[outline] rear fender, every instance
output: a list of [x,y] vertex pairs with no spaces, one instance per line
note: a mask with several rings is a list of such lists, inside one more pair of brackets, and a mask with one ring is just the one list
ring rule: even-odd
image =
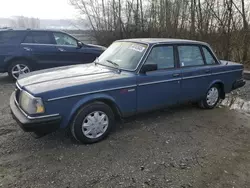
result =
[[213,85],[218,84],[220,85],[222,90],[220,95],[222,96],[220,96],[223,100],[225,97],[225,92],[224,88],[225,90],[224,86],[224,82],[222,80],[216,79],[218,80],[214,80],[212,81],[207,89],[208,92],[209,88],[211,88]]
[[30,62],[35,62],[35,61],[34,59],[29,57],[30,58],[25,57],[20,57],[22,56],[18,57],[7,57],[4,61],[6,66],[5,69],[6,67],[6,71],[10,64],[16,61],[25,61],[30,64],[31,68],[32,68],[36,67]]

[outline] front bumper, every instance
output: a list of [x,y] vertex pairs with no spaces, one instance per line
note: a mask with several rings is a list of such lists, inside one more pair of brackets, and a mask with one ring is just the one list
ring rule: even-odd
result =
[[237,89],[244,86],[246,83],[247,82],[243,79],[241,79],[236,81],[235,81],[233,85],[232,89]]
[[44,134],[52,132],[57,130],[58,129],[59,129],[61,121],[61,116],[45,117],[32,117],[32,120],[28,115],[28,117],[25,115],[24,114],[15,103],[15,92],[13,92],[10,98],[10,104],[11,112],[12,116],[23,130],[26,132],[33,132],[44,133]]

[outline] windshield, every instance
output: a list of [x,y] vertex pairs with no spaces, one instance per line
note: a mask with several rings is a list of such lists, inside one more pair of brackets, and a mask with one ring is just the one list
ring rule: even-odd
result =
[[98,59],[98,63],[103,64],[101,65],[112,66],[121,69],[127,70],[131,70],[131,71],[136,69],[139,62],[147,48],[147,45],[145,44],[136,43],[132,42],[115,42],[109,46]]

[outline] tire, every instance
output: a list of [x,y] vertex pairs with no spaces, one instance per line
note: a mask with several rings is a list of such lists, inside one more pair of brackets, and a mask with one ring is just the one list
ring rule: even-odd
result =
[[[216,107],[220,99],[220,95],[221,91],[220,87],[216,84],[212,86],[208,89],[208,90],[206,94],[206,97],[202,100],[199,102],[199,107],[205,109],[212,109]],[[213,95],[213,97],[210,96]]]
[[85,144],[90,144],[98,142],[102,140],[108,136],[113,127],[115,123],[115,119],[114,114],[112,110],[109,106],[102,102],[94,102],[85,106],[78,110],[78,111],[73,120],[73,121],[70,126],[71,133],[74,139],[79,142]]
[[[21,74],[25,74],[31,72],[32,70],[32,69],[28,62],[24,61],[16,61],[12,63],[11,63],[8,68],[8,73],[9,77],[13,79],[13,80],[17,80],[18,78]],[[15,71],[18,72],[19,70],[19,73],[14,74],[13,72]]]

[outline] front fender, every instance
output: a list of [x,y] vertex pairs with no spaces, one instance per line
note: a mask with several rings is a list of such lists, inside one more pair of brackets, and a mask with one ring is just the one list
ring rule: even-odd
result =
[[115,99],[111,96],[107,94],[103,93],[98,93],[96,94],[89,95],[87,96],[83,96],[76,104],[75,103],[70,113],[61,124],[61,128],[65,128],[68,125],[79,108],[93,101],[100,100],[107,100],[115,104],[119,111],[120,113],[120,108],[115,101]]

